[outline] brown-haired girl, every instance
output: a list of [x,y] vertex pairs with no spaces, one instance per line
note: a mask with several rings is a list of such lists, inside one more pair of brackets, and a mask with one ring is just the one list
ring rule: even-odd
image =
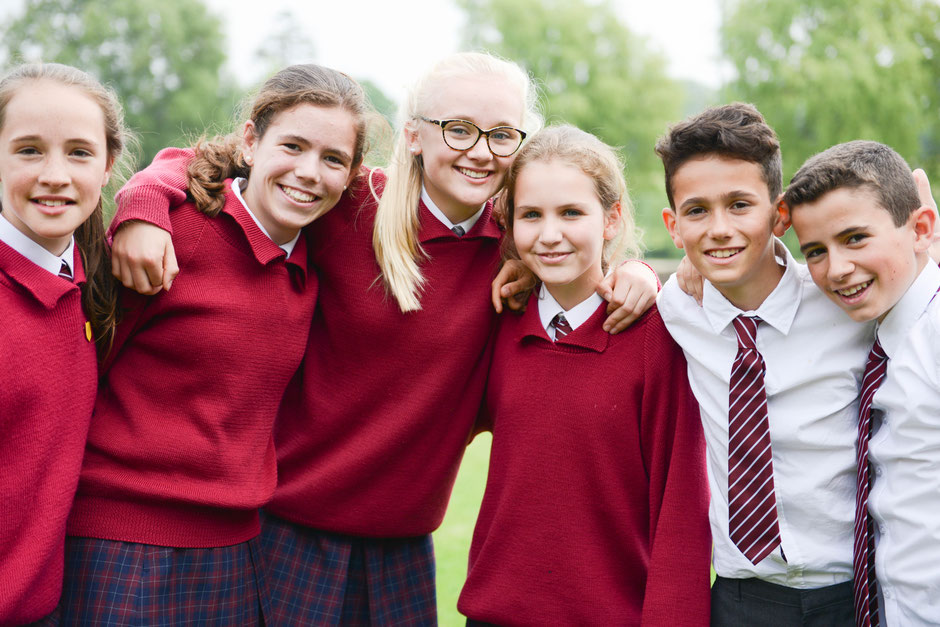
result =
[[58,64],[20,65],[0,80],[0,181],[3,191],[0,213],[0,308],[4,321],[0,331],[0,460],[0,621],[2,625],[44,621],[54,625],[62,581],[65,523],[76,487],[97,385],[96,343],[106,352],[114,329],[114,283],[105,250],[102,195],[126,143],[122,110],[114,94],[81,70]]
[[606,267],[637,242],[621,164],[614,151],[593,136],[568,125],[543,130],[523,148],[510,169],[507,187],[507,222],[517,253],[543,283],[522,317],[503,317],[496,336],[483,411],[493,437],[487,485],[471,547],[468,576],[458,607],[474,624],[591,625],[707,625],[709,620],[709,536],[703,436],[696,403],[687,383],[684,355],[670,337],[655,307],[622,334],[610,335],[603,330],[606,304],[595,292]]
[[[174,247],[183,269],[172,290],[148,298],[126,290],[121,297],[127,313],[117,329],[113,350],[104,364],[76,500],[67,524],[66,571],[62,605],[63,620],[71,624],[258,624],[270,605],[256,538],[259,532],[258,507],[270,499],[277,479],[272,426],[285,389],[303,357],[316,298],[317,277],[307,263],[307,245],[300,229],[333,207],[359,171],[365,138],[366,97],[357,83],[341,73],[310,64],[286,68],[264,83],[239,134],[197,144],[187,180],[192,196],[170,215]],[[146,187],[132,188],[133,201],[145,207],[156,192]]]

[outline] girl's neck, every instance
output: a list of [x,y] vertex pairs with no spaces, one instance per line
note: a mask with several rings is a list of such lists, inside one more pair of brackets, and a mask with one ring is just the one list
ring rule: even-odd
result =
[[592,295],[604,277],[599,264],[596,268],[592,268],[573,281],[565,284],[551,284],[545,283],[545,287],[559,305],[567,311],[581,303]]

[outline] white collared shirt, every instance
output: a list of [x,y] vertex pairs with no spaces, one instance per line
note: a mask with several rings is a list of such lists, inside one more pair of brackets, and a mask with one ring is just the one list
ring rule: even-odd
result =
[[550,324],[557,314],[562,313],[573,331],[594,314],[603,301],[599,295],[592,293],[588,298],[566,311],[551,294],[543,283],[538,298],[538,309],[540,322],[551,340],[555,341],[555,328]]
[[[241,187],[243,183],[247,184],[247,178],[239,177],[232,180],[232,190],[239,201],[246,210],[249,215],[265,236],[273,241],[274,240],[252,211],[243,199]],[[279,247],[286,252],[287,256],[289,257],[297,242],[300,236],[300,231],[291,241],[284,244],[278,244]]]
[[[878,330],[878,338],[889,359],[885,381],[873,397],[873,418],[877,429],[870,441],[870,458],[873,464],[874,482],[869,501],[870,510],[877,524],[876,570],[883,597],[883,606],[887,626],[940,625],[940,297],[934,298],[940,283],[940,270],[932,260],[927,265],[884,319]],[[884,412],[878,425],[877,411]]]
[[74,235],[70,240],[68,246],[62,255],[55,255],[20,231],[9,222],[0,211],[0,240],[37,265],[58,276],[63,262],[65,261],[74,277]]
[[[856,469],[855,452],[858,388],[873,337],[873,326],[854,323],[814,285],[807,269],[783,249],[784,276],[758,309],[747,313],[736,308],[712,285],[705,281],[703,307],[680,290],[673,275],[662,289],[658,299],[659,310],[671,335],[683,349],[688,363],[689,382],[700,405],[707,447],[707,467],[711,494],[710,519],[715,547],[713,560],[717,575],[728,578],[756,578],[794,588],[815,588],[851,580]],[[780,548],[754,566],[731,541],[728,523],[728,417],[730,373],[738,347],[732,320],[741,313],[757,315],[764,321],[758,327],[756,345],[766,364],[765,384],[772,449],[775,493],[783,559]]]
[[459,226],[464,229],[464,233],[468,233],[473,227],[482,215],[485,208],[485,204],[474,214],[465,220],[457,224],[452,223],[448,217],[439,209],[427,193],[426,188],[422,187],[422,194],[421,198],[428,210],[442,223],[448,228],[452,230],[455,226]]

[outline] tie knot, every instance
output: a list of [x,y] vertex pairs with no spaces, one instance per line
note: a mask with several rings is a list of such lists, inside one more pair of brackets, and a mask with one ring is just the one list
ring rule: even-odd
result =
[[555,330],[555,338],[556,340],[571,333],[572,329],[565,317],[563,313],[558,313],[553,319],[551,323]]
[[62,261],[58,275],[63,278],[71,281],[73,277],[71,269],[68,263],[64,259]]
[[464,236],[466,232],[464,228],[462,226],[458,225],[451,228],[452,232],[453,232],[459,237],[460,237]]
[[739,347],[746,349],[756,349],[756,335],[758,324],[763,321],[758,316],[746,316],[742,314],[736,317],[733,321],[734,326],[737,336]]

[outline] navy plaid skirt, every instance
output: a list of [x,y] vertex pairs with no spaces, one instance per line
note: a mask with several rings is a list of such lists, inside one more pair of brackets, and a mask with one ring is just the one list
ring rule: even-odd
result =
[[270,599],[257,538],[231,546],[215,548],[175,548],[81,537],[68,537],[66,541],[65,574],[62,598],[59,605],[62,625],[154,626],[203,625],[240,627],[265,624],[265,619],[270,616]]
[[272,597],[271,625],[284,626],[309,625],[428,626],[437,624],[435,584],[435,567],[431,535],[400,539],[362,538],[313,530],[262,512],[260,539]]

